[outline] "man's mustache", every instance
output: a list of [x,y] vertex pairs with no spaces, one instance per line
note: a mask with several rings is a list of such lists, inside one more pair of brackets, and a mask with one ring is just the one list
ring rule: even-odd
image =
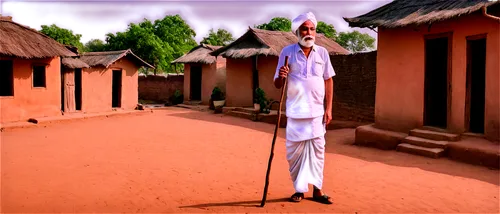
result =
[[303,37],[303,40],[314,40],[314,37],[310,35],[307,35]]

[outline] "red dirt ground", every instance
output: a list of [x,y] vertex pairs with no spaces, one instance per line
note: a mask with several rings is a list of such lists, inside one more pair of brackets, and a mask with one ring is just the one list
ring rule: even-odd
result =
[[1,192],[2,212],[167,212],[375,212],[392,213],[423,212],[446,213],[468,212],[499,213],[499,171],[452,161],[447,159],[433,159],[392,151],[387,151],[350,145],[354,138],[354,129],[328,130],[324,190],[336,200],[334,205],[323,205],[310,200],[311,193],[306,194],[307,199],[299,203],[293,203],[286,201],[293,191],[287,168],[284,144],[284,129],[280,130],[272,166],[268,200],[264,208],[258,207],[262,196],[274,125],[237,118],[178,108],[172,108],[142,115],[132,115],[109,118],[95,118],[77,122],[67,122],[32,128],[5,131],[1,133]]

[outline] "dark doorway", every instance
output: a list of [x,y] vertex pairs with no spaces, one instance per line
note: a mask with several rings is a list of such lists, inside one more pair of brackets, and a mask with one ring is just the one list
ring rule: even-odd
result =
[[256,100],[257,96],[256,91],[257,88],[259,88],[259,74],[257,68],[257,56],[253,56],[252,59],[252,95],[252,100]]
[[449,96],[448,97],[449,83],[449,47],[450,37],[446,35],[438,37],[430,37],[425,39],[425,64],[424,97],[424,126],[431,126],[441,128],[445,128],[447,127]]
[[190,100],[200,101],[201,100],[202,82],[202,67],[197,65],[192,65],[190,68]]
[[466,127],[468,131],[475,133],[484,133],[485,93],[486,48],[486,39],[481,37],[477,38],[468,38],[467,43],[467,67],[466,90]]
[[121,107],[121,101],[122,77],[122,71],[120,70],[113,70],[112,81],[112,107],[114,108]]
[[75,109],[77,110],[81,110],[82,106],[82,69],[78,68],[74,70],[75,74]]
[[10,60],[0,60],[0,96],[13,96],[14,94],[14,84],[13,71],[13,62]]

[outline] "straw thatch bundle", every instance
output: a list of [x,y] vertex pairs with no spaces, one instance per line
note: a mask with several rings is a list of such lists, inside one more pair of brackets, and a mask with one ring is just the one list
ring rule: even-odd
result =
[[126,49],[128,50],[111,51],[99,52],[88,52],[84,53],[81,55],[80,60],[84,62],[88,65],[92,67],[97,66],[103,66],[107,68],[108,67],[115,62],[120,59],[126,56],[128,56],[137,63],[142,66],[145,66],[150,68],[154,68],[153,66],[144,61],[133,53],[130,49]]
[[[224,57],[237,59],[246,58],[257,55],[274,56],[278,56],[283,48],[289,45],[297,42],[297,36],[291,32],[275,31],[263,30],[254,28],[250,28],[247,32],[235,41],[230,44],[211,53],[214,56],[220,55]],[[334,41],[326,37],[322,34],[317,34],[315,44],[325,47],[331,55],[342,54],[348,54],[351,53]]]
[[496,1],[480,0],[417,0],[396,0],[372,11],[360,16],[352,18],[344,18],[344,20],[348,22],[350,27],[367,27],[372,28],[379,27],[391,28],[402,27],[410,25],[414,25],[429,24],[433,22],[441,21],[477,12],[479,12],[483,6],[488,7],[492,5],[499,5],[500,2]]
[[211,55],[210,56],[210,52],[214,51],[222,47],[223,46],[215,46],[204,44],[200,44],[202,45],[197,46],[192,49],[186,54],[172,61],[172,64],[177,63],[196,63],[211,64],[216,62],[216,57]]
[[62,59],[62,65],[67,68],[73,69],[78,68],[89,68],[90,66],[78,58],[77,58],[66,57]]
[[26,59],[39,58],[43,58],[59,56],[75,56],[77,55],[66,48],[66,47],[53,39],[37,31],[26,26],[21,25],[12,21],[10,17],[0,17],[0,56],[17,57]]

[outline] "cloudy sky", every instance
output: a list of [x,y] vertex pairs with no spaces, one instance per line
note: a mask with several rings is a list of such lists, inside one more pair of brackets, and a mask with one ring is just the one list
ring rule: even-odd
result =
[[179,14],[195,31],[197,35],[195,39],[199,42],[208,32],[212,28],[216,29],[221,28],[227,29],[235,37],[241,36],[249,27],[267,22],[272,18],[277,16],[286,17],[292,19],[301,13],[312,11],[316,16],[318,20],[333,24],[337,31],[348,31],[357,30],[368,33],[376,38],[376,33],[368,29],[349,28],[347,23],[341,18],[358,16],[390,2],[390,0],[324,0],[308,1],[286,0],[257,1],[219,0],[148,0],[144,1],[118,0],[1,0],[0,12],[4,15],[12,16],[14,21],[39,30],[41,25],[55,24],[61,27],[70,29],[75,33],[81,34],[83,43],[95,38],[104,40],[106,33],[114,33],[118,31],[124,31],[130,22],[139,22],[146,18],[151,20],[160,19],[167,15]]

